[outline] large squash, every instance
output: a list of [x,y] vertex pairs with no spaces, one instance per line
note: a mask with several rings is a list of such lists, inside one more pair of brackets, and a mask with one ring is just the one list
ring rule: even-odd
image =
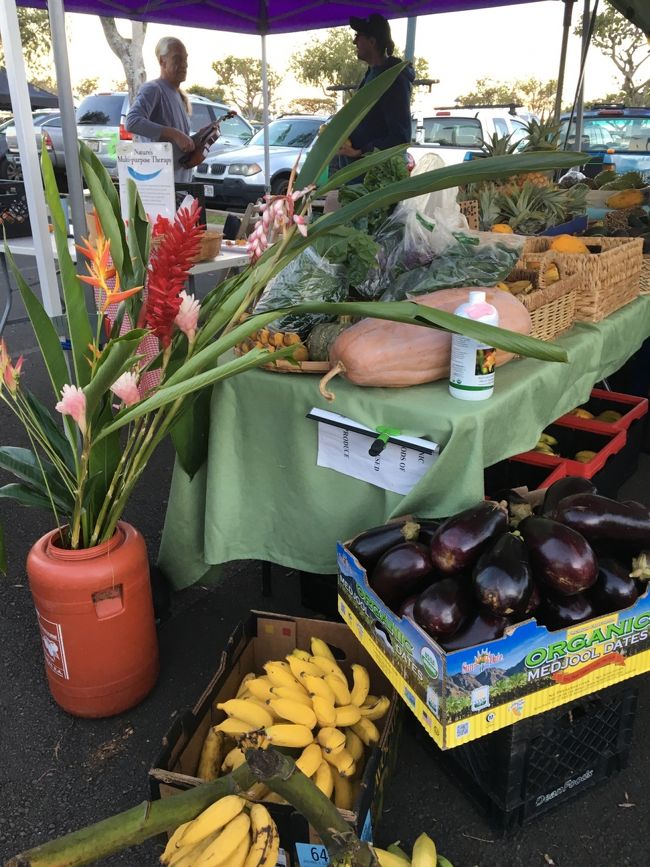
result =
[[[356,385],[383,387],[403,387],[429,382],[448,377],[449,373],[451,346],[451,333],[436,329],[376,319],[365,319],[348,328],[338,336],[330,350],[331,371],[321,381],[321,393],[329,400],[334,400],[334,395],[326,389],[327,381],[339,373]],[[487,301],[498,309],[501,327],[523,334],[530,334],[532,326],[529,311],[512,294],[497,289],[486,288]],[[468,299],[470,288],[456,288],[436,291],[413,299],[421,304],[451,313]],[[499,350],[497,354],[497,366],[512,359],[513,355]]]

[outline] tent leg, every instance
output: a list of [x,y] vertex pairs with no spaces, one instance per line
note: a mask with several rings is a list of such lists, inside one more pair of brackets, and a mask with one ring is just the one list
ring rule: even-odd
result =
[[264,33],[261,36],[261,49],[263,104],[264,144],[264,158],[265,190],[268,195],[271,191],[270,168],[270,156],[268,132],[269,116],[269,99],[268,76],[266,45],[266,37]]
[[568,42],[572,19],[573,5],[577,0],[563,0],[564,4],[564,9],[563,30],[561,47],[560,62],[558,74],[557,90],[554,108],[554,122],[558,123],[560,118],[563,86],[564,82]]

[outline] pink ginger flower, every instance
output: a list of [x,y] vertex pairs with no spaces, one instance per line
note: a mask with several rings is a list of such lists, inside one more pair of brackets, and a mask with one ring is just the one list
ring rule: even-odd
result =
[[61,394],[62,399],[56,404],[55,409],[63,415],[70,415],[79,427],[82,433],[85,434],[86,428],[86,397],[82,390],[76,386],[67,384],[63,386]]
[[128,407],[138,402],[141,398],[138,385],[138,378],[135,373],[126,371],[113,384],[110,388],[115,395],[122,400],[125,406]]
[[181,305],[174,321],[177,326],[187,337],[190,344],[194,342],[200,309],[200,303],[193,294],[189,294],[184,290],[180,291]]
[[264,201],[259,206],[260,216],[253,231],[248,238],[246,247],[251,263],[255,263],[269,246],[276,240],[279,235],[284,235],[294,224],[303,236],[307,236],[307,222],[304,216],[295,213],[295,205],[302,198],[308,195],[315,189],[315,185],[309,185],[302,190],[292,191],[290,182],[286,195],[264,195]]
[[0,342],[0,387],[3,383],[14,397],[17,392],[22,366],[24,360],[22,354],[13,366],[4,338]]

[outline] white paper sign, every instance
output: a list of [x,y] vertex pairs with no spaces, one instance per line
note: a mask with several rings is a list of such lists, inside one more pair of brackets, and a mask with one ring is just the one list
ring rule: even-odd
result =
[[121,207],[123,219],[128,219],[128,180],[133,180],[136,184],[144,208],[152,223],[160,213],[171,220],[176,212],[175,197],[173,153],[171,144],[167,142],[150,142],[120,141],[117,145],[117,157]]
[[345,416],[315,408],[307,416],[318,423],[318,448],[317,465],[331,469],[389,491],[401,494],[407,494],[427,471],[439,455],[439,446],[434,442],[418,438],[399,435],[391,437],[381,452],[375,456],[369,455],[369,450],[379,433]]

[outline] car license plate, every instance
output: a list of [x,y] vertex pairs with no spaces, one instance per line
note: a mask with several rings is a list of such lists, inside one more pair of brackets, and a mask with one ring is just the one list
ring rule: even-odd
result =
[[86,143],[90,150],[94,152],[99,152],[101,148],[101,142],[98,140],[88,140]]
[[214,197],[214,185],[212,185],[204,184],[204,196],[210,198]]

